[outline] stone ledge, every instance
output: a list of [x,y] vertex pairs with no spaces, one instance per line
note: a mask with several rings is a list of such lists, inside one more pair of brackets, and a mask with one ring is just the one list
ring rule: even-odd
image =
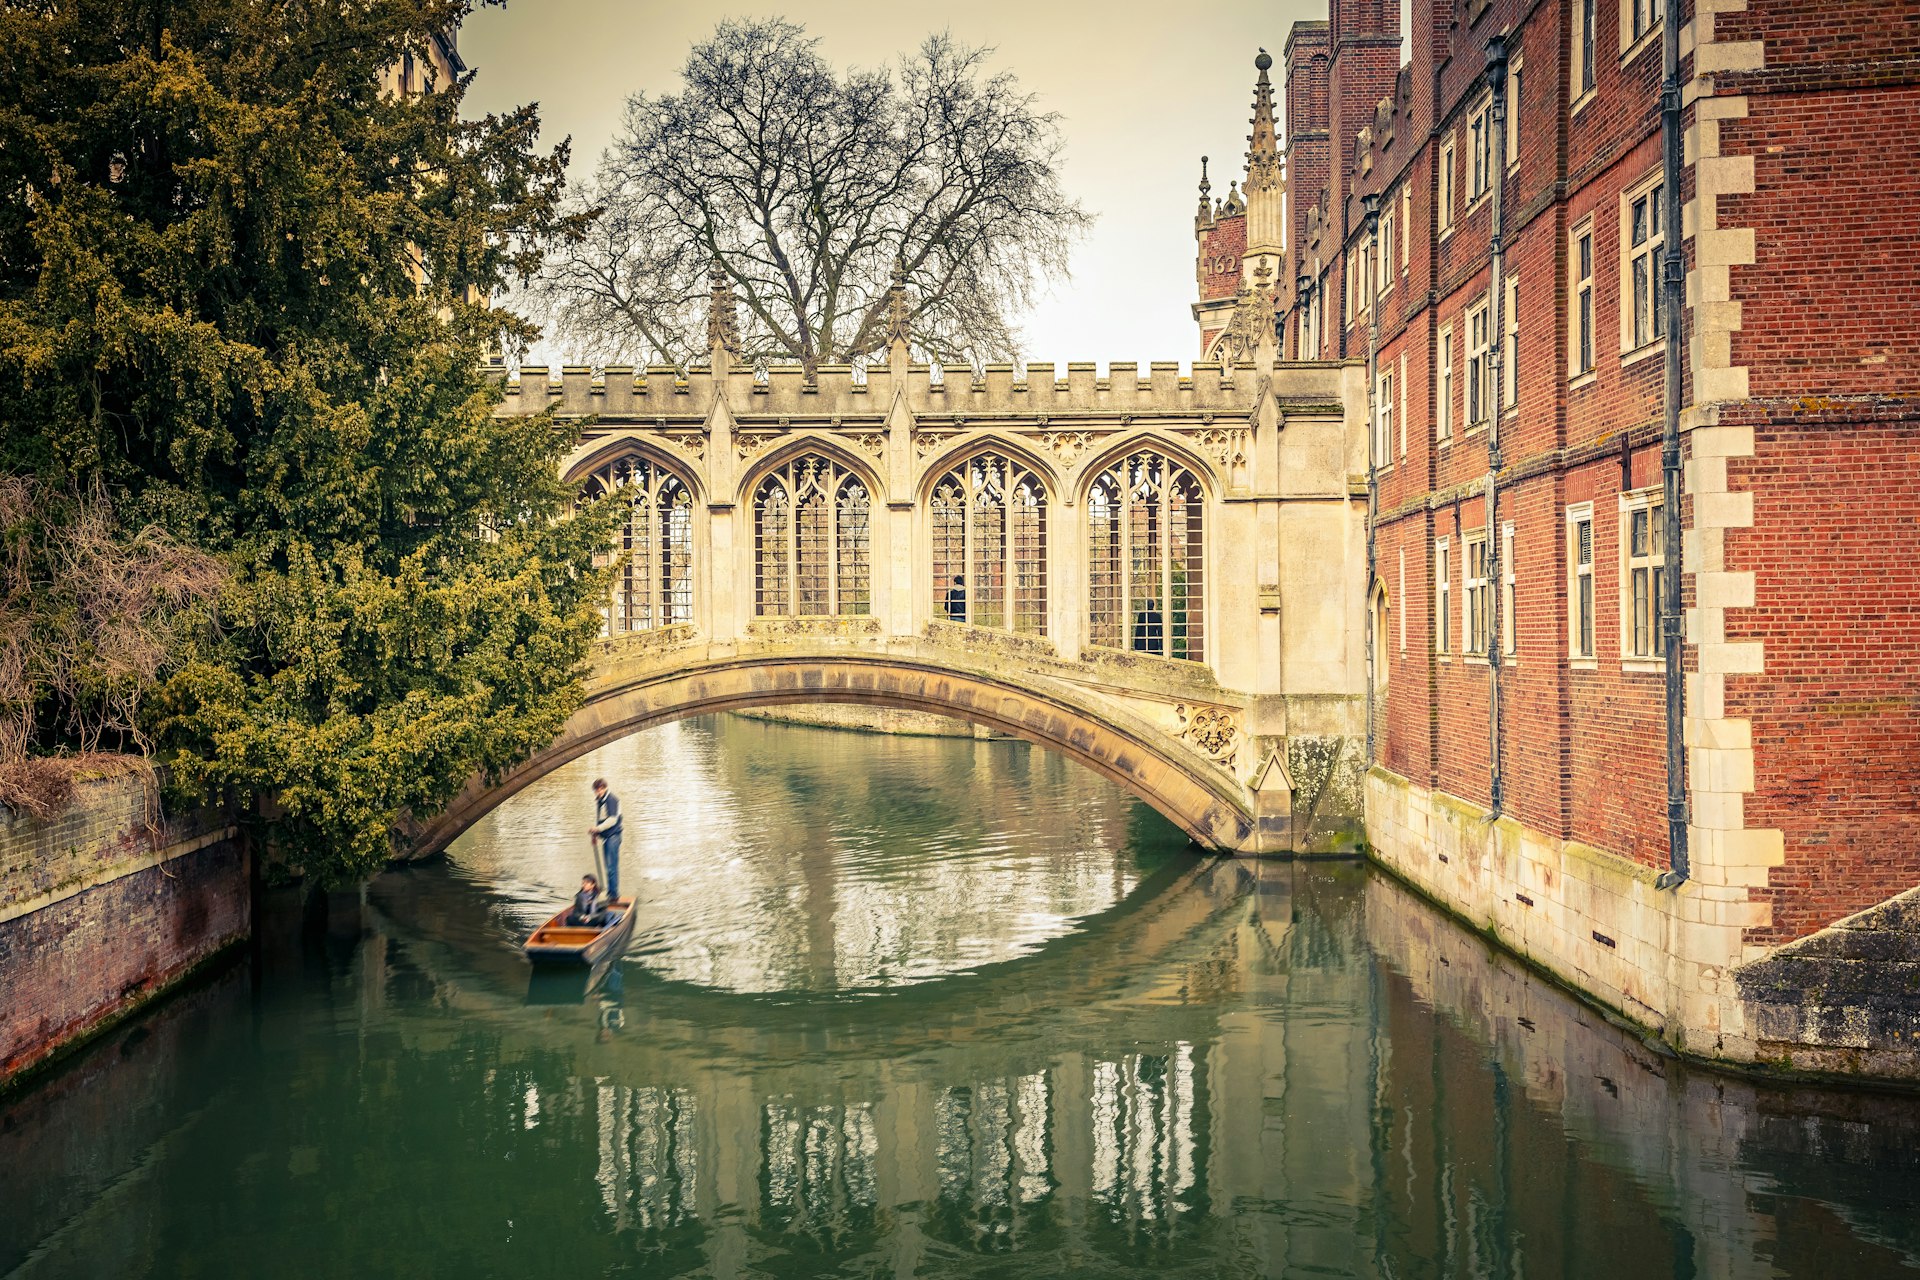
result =
[[[1807,1070],[1857,1069],[1895,1078],[1920,1079],[1920,889],[1913,889],[1738,967],[1733,974],[1751,1030],[1763,1053],[1781,1059],[1790,1067]],[[1864,1052],[1871,1067],[1834,1067],[1836,1053],[1849,1063]]]

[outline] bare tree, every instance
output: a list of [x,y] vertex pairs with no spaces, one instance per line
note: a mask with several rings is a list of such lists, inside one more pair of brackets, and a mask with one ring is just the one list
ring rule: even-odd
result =
[[679,94],[630,98],[623,133],[606,154],[588,201],[599,209],[594,228],[550,266],[542,284],[557,334],[570,343],[630,359],[686,360],[704,351],[708,271],[715,262],[741,304],[739,336],[743,356],[819,366],[882,351],[890,335],[888,287],[898,271],[910,297],[909,340],[919,355],[946,362],[1009,359],[1016,343],[1013,320],[1047,278],[1066,273],[1068,250],[1092,220],[1060,187],[1058,117],[1040,112],[1010,73],[987,73],[989,50],[958,45],[946,34],[931,36],[895,70],[833,72],[798,24],[776,20],[725,23],[689,54]]
[[142,730],[141,704],[210,622],[212,603],[229,576],[221,560],[179,542],[156,526],[124,530],[102,487],[66,495],[18,476],[0,475],[0,805],[46,817],[63,807],[74,767],[109,768],[102,751],[146,753],[150,745]]

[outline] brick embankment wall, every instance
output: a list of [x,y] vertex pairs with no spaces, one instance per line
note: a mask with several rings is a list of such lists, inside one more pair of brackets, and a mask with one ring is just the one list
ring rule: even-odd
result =
[[204,816],[167,824],[154,822],[149,783],[134,776],[83,782],[69,811],[48,822],[0,815],[0,1054],[0,1086],[169,988],[251,931],[248,854],[233,831]]

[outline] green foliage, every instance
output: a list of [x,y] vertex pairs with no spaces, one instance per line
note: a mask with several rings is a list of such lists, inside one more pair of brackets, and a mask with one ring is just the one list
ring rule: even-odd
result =
[[549,417],[495,419],[499,392],[478,370],[489,349],[529,336],[525,321],[477,302],[535,269],[546,246],[578,229],[559,209],[566,148],[540,153],[533,109],[462,121],[463,80],[404,98],[383,85],[403,57],[427,67],[434,32],[455,30],[471,0],[194,0],[48,0],[0,9],[0,237],[0,470],[73,491],[102,486],[129,528],[153,527],[227,561],[216,625],[199,630],[141,713],[189,794],[258,801],[262,833],[285,858],[336,881],[367,873],[390,854],[395,826],[439,809],[475,769],[499,771],[548,741],[576,705],[605,579],[586,568],[619,516],[610,503],[580,511],[556,464],[571,442]]

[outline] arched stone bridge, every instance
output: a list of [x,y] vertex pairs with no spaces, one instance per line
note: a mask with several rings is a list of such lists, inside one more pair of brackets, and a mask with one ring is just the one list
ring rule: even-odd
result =
[[1359,364],[1216,364],[1092,367],[988,366],[979,377],[909,364],[899,343],[889,364],[866,370],[735,367],[718,348],[712,366],[692,369],[522,370],[501,411],[588,420],[567,472],[633,503],[586,702],[551,747],[493,785],[478,779],[421,834],[420,849],[434,851],[515,790],[584,752],[650,725],[708,711],[799,702],[858,703],[936,712],[991,726],[1069,755],[1128,787],[1207,848],[1258,853],[1346,848],[1358,837],[1364,725],[1364,374]]

